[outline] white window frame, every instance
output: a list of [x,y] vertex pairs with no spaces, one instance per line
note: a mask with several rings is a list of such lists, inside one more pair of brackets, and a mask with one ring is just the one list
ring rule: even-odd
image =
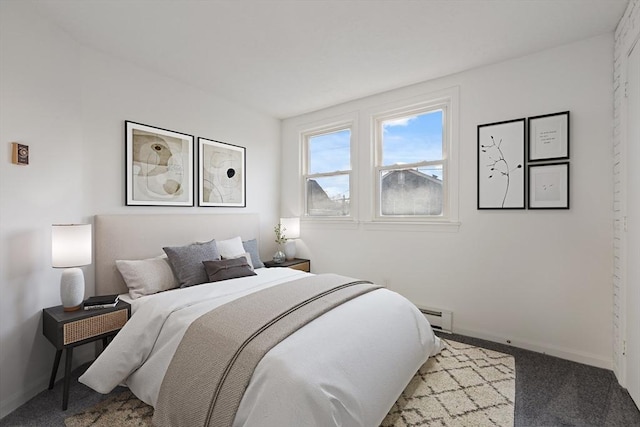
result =
[[[306,221],[331,222],[337,221],[342,222],[348,221],[352,223],[357,216],[354,190],[356,187],[354,178],[355,176],[354,170],[355,156],[354,144],[356,131],[355,120],[346,120],[322,125],[306,130],[300,132],[300,139],[302,147],[302,178],[301,182],[302,188],[302,209],[303,215],[302,219]],[[349,215],[309,215],[308,210],[307,179],[330,177],[340,175],[348,175],[349,179]],[[311,174],[309,172],[310,155],[309,142],[312,137],[349,129],[350,133],[350,169]]]
[[[458,219],[458,158],[457,154],[458,136],[458,87],[435,94],[423,96],[420,101],[414,98],[413,102],[399,103],[394,107],[371,115],[372,131],[372,139],[374,154],[372,169],[372,189],[374,193],[372,199],[372,220],[370,225],[414,224],[444,226],[452,225],[459,226]],[[441,215],[381,215],[381,172],[385,170],[412,169],[418,166],[423,167],[441,163],[443,167],[443,210]],[[436,110],[443,110],[443,135],[442,160],[421,162],[410,164],[382,166],[382,123],[386,121],[409,116],[422,114]]]

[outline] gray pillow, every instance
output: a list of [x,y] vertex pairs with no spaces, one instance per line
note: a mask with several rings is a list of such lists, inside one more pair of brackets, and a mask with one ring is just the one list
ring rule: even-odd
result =
[[220,256],[214,239],[210,241],[202,243],[194,243],[189,245],[177,247],[164,247],[163,249],[167,255],[171,268],[179,283],[180,287],[186,287],[208,282],[209,280],[202,262],[210,260],[219,260]]
[[208,276],[209,281],[213,282],[248,276],[254,276],[257,274],[250,269],[246,259],[243,257],[238,258],[227,259],[216,261],[203,261],[203,264]]
[[256,238],[251,240],[246,241],[242,241],[245,251],[249,253],[251,257],[252,262],[254,269],[265,267],[263,263],[260,259],[258,248],[258,244]]

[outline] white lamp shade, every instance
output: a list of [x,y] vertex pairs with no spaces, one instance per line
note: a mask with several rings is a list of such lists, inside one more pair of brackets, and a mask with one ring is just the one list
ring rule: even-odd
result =
[[287,239],[296,239],[300,237],[300,219],[297,217],[291,217],[289,218],[281,218],[280,221],[281,226],[285,228],[284,234]]
[[92,258],[91,224],[57,224],[52,226],[52,266],[55,268],[65,268],[82,266],[91,264]]

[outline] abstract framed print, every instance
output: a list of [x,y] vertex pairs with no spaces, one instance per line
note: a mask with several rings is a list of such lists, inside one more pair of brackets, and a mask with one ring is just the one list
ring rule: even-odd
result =
[[199,178],[198,199],[198,205],[208,207],[246,207],[246,148],[213,140],[198,137],[198,174]]
[[194,136],[129,121],[125,121],[126,161],[126,206],[194,206],[194,175],[193,171],[194,151]]

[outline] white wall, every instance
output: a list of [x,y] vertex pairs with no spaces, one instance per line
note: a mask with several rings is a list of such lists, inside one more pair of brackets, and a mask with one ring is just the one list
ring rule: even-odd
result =
[[[41,335],[41,308],[59,304],[59,271],[51,269],[50,228],[52,223],[85,221],[88,211],[83,191],[83,154],[81,113],[80,58],[77,44],[38,19],[26,19],[15,7],[17,2],[1,2],[0,7],[0,145],[0,272],[1,278],[0,321],[0,415],[4,415],[46,386],[55,350]],[[30,160],[28,166],[11,165],[11,141],[30,145]]]
[[[0,418],[46,388],[55,350],[41,333],[41,309],[59,304],[59,271],[50,268],[50,224],[58,222],[92,221],[92,215],[111,213],[197,213],[260,212],[262,251],[265,258],[273,252],[272,229],[278,218],[280,122],[189,86],[92,50],[73,40],[38,14],[27,2],[2,2],[0,9],[0,245]],[[134,207],[124,207],[124,120],[131,120],[247,147],[247,207],[243,209]],[[29,145],[31,153],[29,167],[11,165],[11,145],[13,141]],[[73,355],[77,365],[91,357],[91,346],[84,346]],[[87,295],[94,294],[93,266],[85,267]]]
[[[460,165],[459,217],[461,225],[457,232],[371,230],[361,224],[352,227],[302,224],[301,254],[311,257],[314,272],[333,271],[352,276],[371,279],[403,294],[416,303],[453,310],[455,332],[499,341],[606,368],[612,366],[612,298],[611,293],[612,255],[612,97],[613,35],[609,34],[524,57],[373,96],[283,121],[282,211],[284,215],[301,213],[299,170],[299,129],[306,124],[346,114],[358,114],[358,164],[366,165],[370,156],[370,125],[364,111],[381,105],[456,86],[460,89],[459,145]],[[571,209],[566,211],[480,211],[476,209],[476,125],[555,112],[571,110]],[[362,192],[370,188],[372,174],[359,174],[358,189]],[[367,219],[367,205],[360,204],[362,219]]]

